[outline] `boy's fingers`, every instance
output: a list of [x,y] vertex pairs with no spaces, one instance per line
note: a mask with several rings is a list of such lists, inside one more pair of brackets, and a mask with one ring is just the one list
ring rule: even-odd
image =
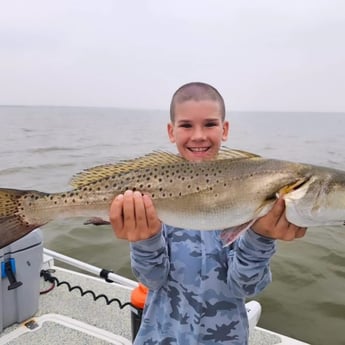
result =
[[109,218],[112,226],[116,232],[117,233],[123,229],[123,216],[122,212],[123,208],[123,196],[124,195],[120,194],[112,202],[110,207]]
[[133,191],[129,190],[128,190],[124,193],[123,202],[123,226],[124,228],[135,229],[136,224],[135,219],[135,212],[133,196]]
[[300,228],[296,233],[296,238],[301,238],[305,236],[307,229],[308,228]]
[[158,231],[161,227],[161,223],[159,219],[158,218],[156,211],[151,198],[147,195],[145,195],[144,194],[143,199],[145,205],[147,221],[148,227],[154,231],[154,232]]
[[278,224],[282,217],[286,217],[284,216],[285,208],[285,201],[281,198],[275,202],[275,203],[270,213],[270,214],[272,218],[272,222],[276,225]]
[[134,203],[135,217],[136,225],[139,230],[143,230],[147,229],[148,224],[147,223],[145,206],[144,203],[143,198],[140,192],[136,191],[133,193]]
[[155,221],[157,217],[156,212],[151,199],[149,196],[145,195],[144,194],[143,198],[146,210],[147,218],[149,224]]

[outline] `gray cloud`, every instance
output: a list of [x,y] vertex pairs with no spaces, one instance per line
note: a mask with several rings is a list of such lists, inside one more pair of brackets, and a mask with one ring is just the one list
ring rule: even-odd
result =
[[261,1],[199,0],[161,2],[157,0],[128,2],[105,0],[98,2],[88,0],[49,2],[41,0],[23,1],[2,2],[0,26],[1,63],[0,68],[0,104],[28,104],[110,106],[166,109],[172,92],[183,83],[193,80],[203,80],[213,84],[223,93],[229,108],[237,110],[288,110],[345,111],[345,99],[342,94],[345,84],[345,50],[342,40],[345,30],[344,13],[345,5],[344,1],[326,0],[292,0],[284,3],[272,0]]

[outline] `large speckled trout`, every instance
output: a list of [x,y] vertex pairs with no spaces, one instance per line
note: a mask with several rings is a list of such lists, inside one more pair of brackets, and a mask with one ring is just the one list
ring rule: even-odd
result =
[[257,218],[266,214],[272,207],[278,195],[282,195],[286,202],[286,217],[292,223],[303,227],[327,225],[345,225],[345,171],[272,159],[265,159],[254,154],[237,150],[223,149],[216,160],[195,163],[189,162],[174,154],[162,152],[155,152],[143,157],[110,165],[99,166],[84,171],[74,177],[71,183],[74,189],[66,192],[49,194],[37,191],[6,189],[0,189],[0,248],[18,239],[36,228],[45,224],[54,219],[81,216],[96,216],[108,218],[109,205],[116,195],[128,189],[137,190],[152,197],[160,219],[167,224],[183,228],[203,230],[226,229],[233,228],[234,232],[245,229]]

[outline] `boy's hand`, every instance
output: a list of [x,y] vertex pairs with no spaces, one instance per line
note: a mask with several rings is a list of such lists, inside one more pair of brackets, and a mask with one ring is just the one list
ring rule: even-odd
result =
[[120,239],[126,239],[131,242],[148,239],[161,231],[161,223],[157,216],[154,206],[150,197],[146,195],[142,195],[139,191],[134,192],[129,190],[122,195],[117,196],[112,203],[110,209],[110,221],[116,236]]
[[303,237],[305,235],[307,228],[299,227],[295,225],[288,222],[285,216],[285,201],[280,197],[274,205],[270,212],[264,216],[260,218],[253,224],[252,229],[257,233],[263,236],[268,237],[274,239],[278,239],[288,241]]

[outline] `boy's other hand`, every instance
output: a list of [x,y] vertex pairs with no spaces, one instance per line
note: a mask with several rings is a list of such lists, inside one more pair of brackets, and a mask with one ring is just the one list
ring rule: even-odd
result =
[[126,239],[129,241],[133,242],[147,239],[159,233],[161,229],[161,223],[158,217],[151,198],[136,191],[135,192],[128,190],[122,195],[117,196],[112,203],[110,209],[110,221],[116,236],[120,239]]
[[285,215],[285,201],[281,198],[276,201],[271,211],[264,216],[260,218],[253,224],[252,229],[257,233],[263,236],[274,239],[278,239],[288,241],[303,237],[305,235],[307,228],[297,226],[288,222]]

